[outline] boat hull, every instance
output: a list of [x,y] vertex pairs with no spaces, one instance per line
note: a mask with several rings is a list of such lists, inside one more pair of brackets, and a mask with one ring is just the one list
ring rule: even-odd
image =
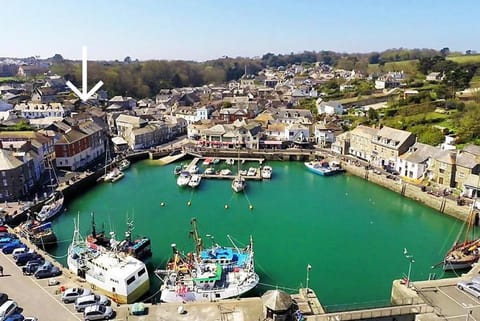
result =
[[331,176],[345,172],[345,170],[340,168],[336,169],[333,169],[329,167],[321,167],[323,166],[317,167],[311,163],[304,163],[307,168],[307,170],[313,173],[317,174],[321,176]]
[[250,279],[246,280],[241,285],[218,289],[204,290],[198,289],[195,291],[184,291],[180,288],[165,288],[165,286],[161,286],[161,302],[195,302],[216,301],[231,298],[238,297],[252,290],[259,282],[259,276],[255,273]]

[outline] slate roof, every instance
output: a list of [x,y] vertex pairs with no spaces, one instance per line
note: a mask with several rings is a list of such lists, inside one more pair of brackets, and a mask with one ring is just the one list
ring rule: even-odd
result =
[[0,170],[8,170],[16,168],[22,166],[23,163],[13,155],[13,152],[4,149],[0,149]]

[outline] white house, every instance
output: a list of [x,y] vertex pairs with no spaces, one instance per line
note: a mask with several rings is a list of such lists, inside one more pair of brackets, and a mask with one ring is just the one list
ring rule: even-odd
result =
[[37,103],[21,103],[16,105],[14,109],[19,112],[23,118],[30,119],[52,117],[60,117],[62,118],[68,115],[69,111],[64,108],[62,104],[58,103],[51,103],[47,104]]
[[314,135],[315,143],[318,145],[323,147],[332,143],[335,142],[335,135],[333,131],[327,128],[326,127],[324,122],[319,122],[315,124],[314,129]]
[[323,101],[318,104],[318,100],[317,103],[317,110],[318,114],[323,114],[332,115],[336,114],[339,115],[343,114],[344,110],[344,109],[343,105],[336,101],[329,101],[327,102]]
[[409,148],[408,152],[405,153],[399,156],[395,164],[395,169],[403,176],[414,179],[420,179],[425,175],[428,168],[431,164],[431,157],[436,154],[440,151],[440,149],[427,144],[417,142]]
[[285,127],[285,136],[286,140],[291,141],[293,141],[304,142],[309,140],[310,133],[308,127],[298,123],[294,123],[296,124],[290,124]]

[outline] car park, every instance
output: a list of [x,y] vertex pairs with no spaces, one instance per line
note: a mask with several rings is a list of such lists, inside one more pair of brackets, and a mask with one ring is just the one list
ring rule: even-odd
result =
[[480,284],[476,282],[472,282],[472,280],[468,281],[461,281],[457,283],[457,288],[468,293],[479,299],[480,299]]
[[14,313],[16,314],[13,314],[6,318],[4,321],[24,321],[25,319],[23,315],[18,313]]
[[61,274],[61,270],[50,262],[46,261],[43,265],[38,268],[34,273],[33,276],[38,279],[45,278],[53,277],[57,276]]
[[102,295],[92,294],[91,295],[83,296],[76,299],[75,304],[75,310],[78,312],[82,312],[88,306],[99,304],[102,305],[108,305],[109,301],[107,297]]
[[68,288],[62,293],[62,297],[61,298],[64,303],[70,303],[75,302],[77,298],[88,295],[91,295],[92,293],[89,289],[81,288]]
[[11,315],[16,313],[18,309],[18,306],[16,302],[12,300],[7,300],[5,303],[0,306],[0,320],[4,320]]
[[14,258],[15,261],[18,266],[24,266],[27,262],[35,259],[42,258],[42,256],[37,253],[34,253],[28,252],[26,253],[22,253],[15,257]]
[[84,316],[84,320],[88,321],[95,320],[104,320],[112,318],[114,313],[112,308],[111,307],[99,304],[95,304],[97,305],[92,305],[85,308],[83,318]]

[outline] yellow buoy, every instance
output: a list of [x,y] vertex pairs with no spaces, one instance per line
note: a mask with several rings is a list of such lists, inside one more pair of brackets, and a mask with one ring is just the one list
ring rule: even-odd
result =
[[225,206],[225,209],[228,209],[228,204],[225,204],[224,208]]
[[187,204],[189,207],[191,205],[191,201],[188,201]]

